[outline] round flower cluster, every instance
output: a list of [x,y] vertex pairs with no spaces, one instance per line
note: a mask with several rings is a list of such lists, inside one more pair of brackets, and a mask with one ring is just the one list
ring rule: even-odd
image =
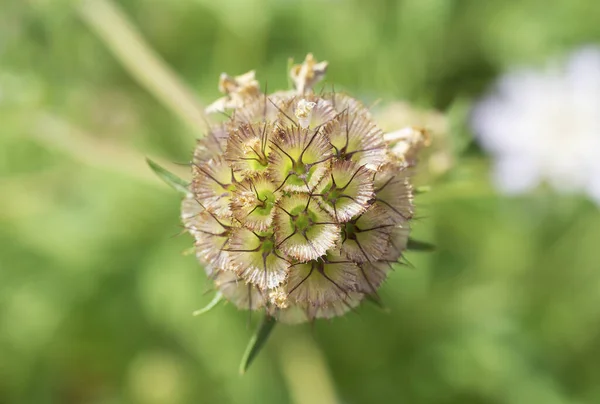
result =
[[377,297],[377,290],[392,267],[401,257],[408,240],[409,222],[413,216],[413,199],[409,175],[416,150],[422,142],[411,138],[401,155],[394,154],[383,133],[373,121],[370,112],[361,103],[345,94],[326,92],[317,95],[311,89],[323,76],[327,66],[326,62],[317,63],[309,54],[303,64],[294,66],[290,72],[296,89],[266,95],[261,92],[252,72],[236,77],[221,75],[220,89],[226,95],[207,108],[207,112],[223,112],[229,117],[226,121],[212,126],[209,134],[198,142],[193,159],[193,179],[182,207],[182,217],[185,227],[194,237],[197,257],[224,297],[240,308],[253,310],[264,309],[279,321],[291,323],[340,315],[357,305],[365,295]]

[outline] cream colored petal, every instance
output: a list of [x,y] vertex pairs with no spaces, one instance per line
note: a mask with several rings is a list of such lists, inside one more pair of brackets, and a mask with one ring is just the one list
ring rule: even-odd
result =
[[194,151],[193,160],[193,164],[201,164],[212,158],[223,155],[227,146],[227,141],[229,134],[225,125],[220,124],[218,125],[212,125],[206,135],[197,141],[196,147]]
[[230,132],[230,135],[227,141],[226,151],[224,157],[228,164],[237,172],[246,177],[266,172],[273,134],[275,128],[272,124],[262,123],[256,123],[254,124],[242,124]]
[[223,157],[218,157],[208,160],[207,162],[193,166],[193,177],[191,186],[191,190],[195,198],[200,201],[209,210],[222,217],[229,217],[231,214],[229,206],[231,198],[232,192],[235,188],[235,184],[239,182],[241,178],[227,163]]
[[310,320],[308,316],[306,308],[298,304],[294,304],[286,308],[281,308],[274,306],[270,306],[269,309],[272,316],[276,318],[279,322],[287,324],[299,324],[304,323]]
[[410,169],[394,163],[383,165],[378,171],[374,177],[375,187],[375,197],[379,204],[389,211],[390,215],[396,218],[397,222],[401,222],[410,220],[414,214],[412,186],[410,182]]
[[275,210],[275,205],[281,196],[281,192],[275,190],[276,186],[266,175],[260,174],[256,176],[246,180],[237,186],[232,196],[230,204],[233,216],[245,227],[251,230],[262,232],[266,231],[272,228],[273,221]]
[[312,90],[312,87],[324,77],[329,63],[325,61],[319,62],[316,61],[311,53],[309,53],[302,64],[296,65],[293,66],[290,72],[290,76],[295,84],[296,90],[299,94],[303,94]]
[[288,256],[301,261],[306,261],[317,258],[325,254],[327,250],[334,246],[340,235],[339,227],[331,216],[317,205],[319,204],[306,194],[295,194],[290,196],[283,197],[278,204],[275,216],[276,242],[278,247]]
[[310,191],[316,186],[327,170],[332,150],[327,140],[319,131],[305,130],[298,127],[288,127],[281,130],[278,136],[274,139],[269,157],[268,175],[272,179],[279,189],[286,191]]
[[356,264],[348,261],[331,262],[321,261],[312,261],[305,264],[299,264],[291,267],[288,282],[288,299],[304,308],[309,318],[320,317],[330,317],[337,313],[343,312],[357,305],[362,296],[355,292],[357,289],[360,270]]
[[211,267],[215,267],[232,270],[231,258],[229,253],[225,251],[227,248],[233,224],[226,219],[219,219],[213,214],[207,211],[192,197],[187,197],[182,203],[182,220],[185,227],[195,240],[195,245],[196,255],[199,261],[204,265],[207,270]]
[[370,111],[359,101],[347,94],[343,93],[332,92],[330,93],[323,94],[323,98],[329,101],[332,105],[337,114],[346,113],[350,116],[361,115],[368,119],[372,119]]
[[364,296],[364,294],[356,292],[350,292],[345,295],[343,299],[323,306],[319,306],[311,307],[308,312],[310,316],[317,318],[326,318],[328,319],[344,315],[349,311],[357,307],[360,303]]
[[315,189],[314,195],[319,195],[318,201],[323,208],[339,222],[344,222],[361,213],[367,208],[370,201],[373,197],[373,179],[374,173],[366,168],[351,161],[345,161],[337,160],[332,163],[330,171],[321,181]]
[[260,236],[247,229],[241,228],[233,230],[227,250],[231,257],[231,261],[238,275],[247,282],[257,285],[261,290],[273,288],[281,284],[285,279],[287,275],[287,270],[290,264],[286,261],[276,249],[274,239],[272,234],[267,234]]
[[341,248],[342,253],[350,259],[356,262],[363,262],[376,261],[386,254],[391,234],[395,226],[395,223],[386,210],[376,203],[372,205],[362,214],[357,218],[354,219],[342,226],[343,232]]
[[333,154],[341,160],[351,160],[360,165],[364,165],[374,170],[387,161],[387,146],[383,139],[383,132],[366,116],[362,114],[351,114],[347,112],[342,112],[333,120],[324,125],[323,129],[323,133],[334,149]]
[[384,134],[384,139],[390,144],[391,152],[400,159],[407,165],[411,166],[416,164],[417,154],[424,147],[430,146],[430,137],[429,132],[422,128],[411,127],[407,127],[396,131]]
[[219,90],[226,95],[210,104],[205,110],[207,114],[223,112],[228,109],[233,109],[242,107],[253,99],[258,97],[260,94],[259,84],[255,79],[255,74],[253,70],[246,73],[235,77],[230,76],[225,73],[221,73],[219,81]]
[[216,275],[214,279],[215,285],[225,298],[239,308],[247,310],[257,310],[262,308],[265,306],[266,300],[264,294],[251,284],[247,284],[233,272],[223,271],[215,271]]
[[235,126],[242,124],[269,123],[276,123],[280,110],[287,100],[293,98],[295,94],[288,92],[277,92],[269,95],[260,94],[256,97],[247,99],[245,103],[234,110],[231,116],[231,124]]
[[[278,106],[279,110],[277,124],[281,127],[285,127],[296,126],[305,129],[317,129],[336,118],[337,115],[330,101],[324,99],[315,95],[312,94],[304,96],[297,96],[282,100]],[[310,111],[306,108],[310,105]]]

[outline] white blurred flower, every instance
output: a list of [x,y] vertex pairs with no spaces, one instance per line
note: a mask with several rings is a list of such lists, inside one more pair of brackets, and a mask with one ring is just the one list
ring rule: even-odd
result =
[[495,179],[499,188],[508,193],[519,193],[530,189],[545,181],[560,192],[585,191],[600,204],[600,48],[589,47],[575,51],[563,65],[551,64],[544,70],[519,70],[508,74],[500,79],[494,92],[481,101],[474,109],[472,125],[480,143],[495,159]]

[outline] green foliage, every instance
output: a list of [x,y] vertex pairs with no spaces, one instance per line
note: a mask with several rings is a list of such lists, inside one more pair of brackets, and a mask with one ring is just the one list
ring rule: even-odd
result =
[[[416,197],[419,219],[413,225],[415,239],[431,241],[437,248],[429,254],[408,252],[409,267],[397,265],[379,294],[386,312],[368,304],[340,319],[299,326],[279,326],[269,341],[270,355],[260,354],[242,379],[236,372],[242,348],[254,332],[246,327],[246,315],[230,305],[219,305],[198,319],[190,316],[207,298],[202,294],[212,287],[194,257],[179,254],[193,243],[189,236],[171,237],[181,232],[177,195],[162,185],[143,162],[145,155],[161,157],[163,161],[190,162],[196,134],[135,80],[77,14],[80,1],[2,1],[0,7],[0,358],[0,403],[13,403],[304,403],[303,390],[332,391],[345,403],[519,403],[578,404],[599,402],[600,271],[598,265],[599,209],[579,196],[555,196],[543,190],[529,197],[505,199],[491,193],[487,159],[472,144],[470,132],[462,124],[469,106],[455,100],[475,100],[507,67],[539,62],[579,45],[600,42],[600,2],[591,0],[524,1],[436,0],[379,0],[281,1],[236,0],[118,1],[149,43],[206,104],[218,98],[217,79],[222,70],[234,75],[256,68],[262,85],[272,90],[286,87],[286,62],[289,56],[300,62],[308,50],[331,63],[326,80],[369,104],[382,97],[379,107],[399,98],[421,106],[453,111],[461,135],[450,140],[460,160],[447,178],[431,184],[433,189]],[[312,334],[310,355],[295,343],[300,333]]]
[[412,238],[408,238],[407,248],[409,251],[413,251],[430,252],[435,250],[435,246],[432,244],[427,242],[416,240]]
[[223,302],[223,296],[221,292],[217,292],[213,298],[206,306],[201,309],[194,311],[193,314],[195,316],[199,316],[208,312],[215,308],[222,300]]
[[261,350],[268,339],[276,323],[275,319],[267,314],[265,314],[255,333],[250,340],[239,367],[240,374],[244,374]]
[[150,159],[146,157],[146,161],[150,168],[166,183],[174,189],[180,193],[185,196],[188,192],[188,185],[185,181],[178,177],[174,174],[168,171]]

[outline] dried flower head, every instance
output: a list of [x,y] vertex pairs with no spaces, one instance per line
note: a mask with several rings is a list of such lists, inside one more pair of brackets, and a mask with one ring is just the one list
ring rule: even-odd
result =
[[223,296],[239,308],[254,310],[264,309],[279,321],[292,323],[337,316],[356,306],[367,295],[375,296],[390,269],[402,256],[407,244],[410,220],[413,216],[413,196],[409,172],[415,163],[415,153],[426,141],[422,134],[393,138],[393,150],[364,105],[347,95],[331,92],[314,93],[313,87],[325,74],[327,62],[316,62],[310,53],[302,64],[294,66],[290,73],[296,89],[267,95],[260,92],[253,71],[233,78],[223,73],[219,86],[224,96],[207,108],[207,112],[228,111],[228,121],[213,126],[210,133],[198,142],[193,161],[193,179],[182,207],[183,224],[195,240],[196,255]]

